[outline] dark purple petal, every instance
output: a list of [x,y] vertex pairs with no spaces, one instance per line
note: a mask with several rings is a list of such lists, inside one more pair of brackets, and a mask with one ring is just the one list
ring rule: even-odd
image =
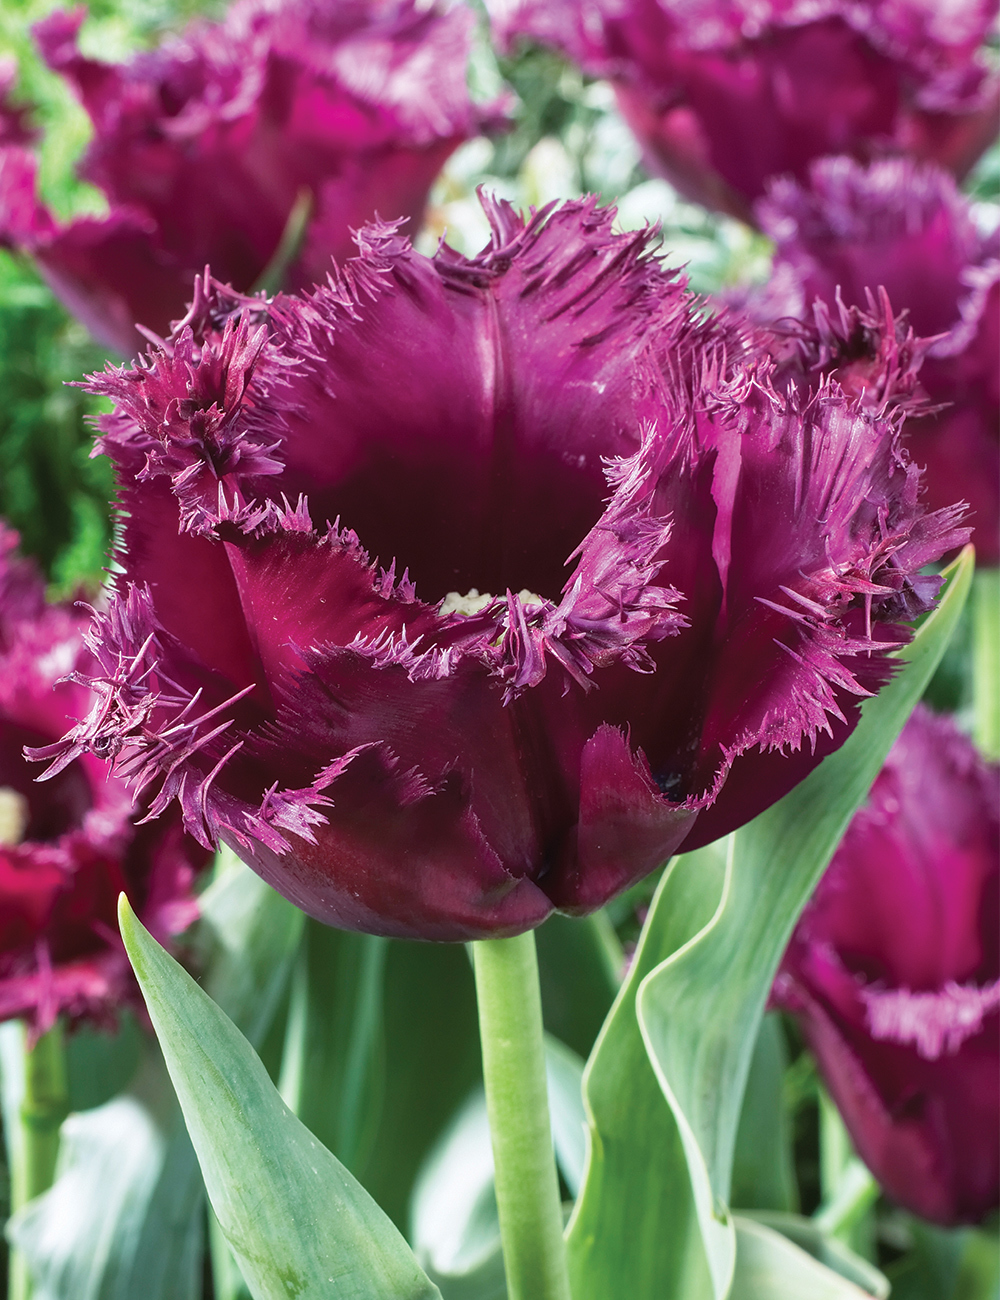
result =
[[22,750],[45,751],[95,703],[82,678],[96,669],[83,639],[88,620],[84,609],[45,603],[43,582],[32,564],[13,555],[16,537],[0,525],[0,1017],[25,1016],[39,1033],[59,1014],[106,1019],[137,992],[117,930],[117,898],[123,890],[162,942],[186,928],[197,911],[190,891],[194,873],[205,861],[205,854],[180,833],[180,818],[175,812],[153,827],[136,827],[144,808],[135,809],[123,782],[109,773],[100,757],[80,751],[66,756],[49,782],[37,784],[38,768],[26,762]]
[[1000,960],[995,924],[1000,874],[1000,815],[996,764],[986,764],[950,721],[919,708],[904,730],[874,786],[867,804],[858,812],[793,937],[775,985],[774,999],[797,1014],[859,1151],[890,1195],[916,1213],[940,1223],[977,1221],[1000,1202],[1000,1034]]
[[[909,414],[904,432],[914,461],[926,467],[927,501],[937,509],[962,498],[973,506],[974,538],[981,561],[996,563],[1000,553],[1000,385],[996,361],[1000,348],[1000,245],[995,232],[986,238],[975,228],[970,208],[948,175],[934,168],[894,159],[863,168],[846,157],[819,161],[811,168],[808,188],[787,180],[775,182],[757,210],[763,227],[777,241],[773,287],[746,303],[756,319],[796,318],[798,327],[779,319],[776,328],[787,338],[797,333],[805,345],[797,359],[780,346],[782,368],[811,382],[830,373],[853,388],[867,382],[866,399],[873,406],[882,401]],[[902,316],[890,329],[891,312],[884,302],[879,323],[871,304],[877,288]]]
[[493,238],[479,257],[419,256],[391,223],[360,231],[357,256],[308,297],[242,298],[206,278],[186,319],[134,369],[109,369],[93,382],[117,407],[101,424],[126,511],[117,594],[92,627],[94,709],[50,755],[53,775],[86,752],[109,758],[156,815],[176,799],[187,831],[204,844],[225,841],[298,904],[326,922],[393,935],[455,940],[535,926],[553,908],[587,912],[674,852],[734,827],[778,797],[846,736],[860,700],[888,675],[887,649],[910,635],[900,624],[931,606],[937,583],[917,571],[966,536],[955,510],[926,515],[894,425],[829,386],[806,402],[771,388],[768,366],[751,364],[752,334],[733,316],[709,317],[654,255],[651,233],[615,235],[611,214],[585,199],[521,219],[505,204],[485,201]]
[[60,229],[46,214],[35,222],[12,221],[8,211],[28,204],[25,177],[0,170],[0,237],[37,257],[55,291],[100,339],[131,356],[139,343],[134,321],[162,335],[184,312],[193,280],[209,263],[218,278],[248,292],[270,267],[299,212],[306,224],[283,272],[289,287],[307,288],[353,249],[351,230],[378,215],[419,221],[431,183],[449,154],[481,123],[464,86],[473,15],[459,6],[445,11],[406,0],[357,0],[334,9],[318,0],[299,0],[279,7],[264,0],[241,0],[220,23],[197,22],[159,48],[117,65],[83,56],[76,41],[86,10],[56,11],[36,26],[35,35],[47,64],[71,83],[93,122],[94,134],[79,173],[104,191],[112,210],[106,220],[82,219]]
[[913,0],[887,0],[862,6],[839,0],[821,4],[780,0],[759,4],[704,0],[678,7],[659,0],[490,0],[496,31],[507,43],[520,34],[560,48],[594,74],[612,78],[622,111],[644,148],[647,164],[692,198],[747,219],[769,178],[789,174],[803,180],[812,159],[839,152],[865,160],[893,152],[931,160],[963,176],[995,136],[998,84],[979,51],[995,20],[996,6],[988,0],[965,0],[947,11]]

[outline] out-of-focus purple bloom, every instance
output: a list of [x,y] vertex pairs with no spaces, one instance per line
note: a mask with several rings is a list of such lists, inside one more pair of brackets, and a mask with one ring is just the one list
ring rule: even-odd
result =
[[906,726],[796,928],[774,987],[773,1000],[796,1014],[859,1153],[891,1197],[916,1213],[937,1223],[975,1222],[1000,1202],[1000,958],[997,919],[1000,902],[1000,821],[997,765],[986,763],[951,722],[920,707]]
[[[776,181],[758,208],[762,228],[776,240],[773,282],[750,307],[756,319],[797,318],[814,337],[814,378],[833,372],[850,387],[879,372],[883,379],[867,392],[898,403],[918,381],[925,414],[913,403],[904,431],[912,457],[925,467],[929,503],[937,507],[963,498],[973,506],[974,539],[981,560],[994,565],[1000,557],[1000,241],[996,230],[984,237],[973,224],[968,206],[946,173],[902,160],[888,160],[864,168],[847,158],[823,159],[812,166],[808,188],[789,180]],[[892,325],[884,307],[873,315],[869,299],[879,285],[884,288],[894,311],[905,312],[905,324]]]
[[746,219],[770,177],[787,174],[803,179],[812,159],[842,152],[864,160],[894,152],[931,160],[963,176],[995,136],[999,85],[978,54],[998,12],[995,0],[962,0],[944,7],[916,0],[701,0],[676,5],[665,0],[489,0],[496,28],[503,40],[524,34],[561,49],[588,71],[613,80],[622,111],[643,146],[648,166],[694,200]]
[[11,145],[23,145],[31,143],[38,133],[27,123],[30,110],[27,106],[12,103],[9,98],[17,77],[17,67],[13,60],[0,59],[0,147]]
[[68,738],[53,769],[87,750],[116,757],[122,775],[157,790],[154,811],[178,798],[191,834],[227,843],[292,900],[325,922],[377,932],[449,940],[527,929],[555,909],[587,912],[684,847],[715,838],[779,797],[847,736],[863,696],[886,680],[889,648],[909,635],[898,623],[930,604],[938,582],[916,570],[966,535],[954,510],[927,516],[917,505],[918,474],[899,450],[897,431],[827,388],[800,408],[773,391],[732,321],[701,319],[683,285],[650,254],[651,233],[612,234],[612,213],[584,200],[522,220],[505,204],[487,203],[493,240],[478,257],[419,256],[391,225],[371,226],[359,236],[360,255],[309,297],[243,301],[205,280],[186,321],[137,368],[106,371],[93,385],[118,407],[104,422],[103,446],[118,467],[125,520],[118,595],[91,632],[103,705]]
[[185,928],[197,913],[190,889],[194,870],[206,861],[205,851],[183,834],[179,816],[140,826],[127,788],[98,758],[82,753],[49,784],[36,783],[38,769],[24,761],[23,746],[47,746],[93,707],[94,695],[79,680],[61,681],[68,675],[93,674],[96,665],[83,643],[88,614],[70,606],[45,604],[43,580],[30,562],[15,557],[16,535],[0,525],[0,1019],[25,1016],[40,1033],[60,1014],[105,1018],[135,989],[129,964],[116,929],[117,895],[124,890],[161,942]]
[[199,21],[180,36],[119,66],[82,56],[75,41],[85,10],[54,13],[34,29],[46,62],[71,82],[92,119],[95,133],[79,174],[105,191],[111,207],[106,219],[82,218],[61,227],[37,198],[34,158],[22,148],[0,152],[0,241],[32,253],[57,294],[100,340],[131,356],[141,342],[135,321],[162,335],[185,310],[193,279],[209,263],[216,278],[248,292],[268,268],[298,216],[309,219],[284,275],[288,288],[303,288],[326,276],[332,256],[346,256],[352,248],[350,230],[375,217],[420,219],[430,184],[453,149],[477,129],[481,117],[469,102],[465,81],[472,12],[420,5],[414,0],[352,0],[334,5],[316,0],[240,0],[219,25]]

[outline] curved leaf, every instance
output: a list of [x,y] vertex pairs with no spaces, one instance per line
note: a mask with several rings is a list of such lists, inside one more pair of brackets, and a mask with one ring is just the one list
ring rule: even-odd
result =
[[420,1269],[401,1235],[365,1191],[285,1106],[252,1047],[220,1009],[143,928],[122,895],[120,917],[123,938],[147,1004],[195,1148],[212,1206],[255,1300],[330,1300],[339,1296],[355,1300],[430,1300],[441,1295]]
[[[940,603],[900,656],[905,666],[878,696],[866,701],[858,726],[846,743],[782,800],[728,839],[725,883],[715,916],[693,941],[674,952],[645,978],[637,994],[637,1015],[651,1063],[677,1121],[717,1300],[727,1296],[736,1256],[735,1234],[727,1210],[735,1144],[743,1093],[758,1028],[774,975],[794,926],[855,811],[865,797],[895,739],[931,677],[957,621],[970,586],[973,565],[970,547],[956,563]],[[701,878],[694,854],[682,859],[684,876]]]

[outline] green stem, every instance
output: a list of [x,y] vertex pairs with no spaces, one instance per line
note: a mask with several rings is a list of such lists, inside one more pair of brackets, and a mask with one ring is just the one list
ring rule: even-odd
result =
[[[50,1030],[40,1036],[32,1047],[25,1043],[23,1055],[24,1089],[19,1111],[19,1130],[14,1141],[10,1143],[11,1165],[11,1212],[15,1213],[30,1201],[49,1189],[53,1183],[59,1147],[61,1125],[69,1110],[68,1088],[63,1031],[58,1020]],[[12,1251],[10,1257],[9,1300],[29,1300],[32,1290],[31,1281],[24,1258],[19,1251]]]
[[549,1119],[538,971],[534,934],[530,932],[514,938],[478,941],[472,944],[477,994],[487,1103],[494,1156],[496,1192],[509,1300],[571,1300],[562,1222],[562,1214]]
[[1000,758],[1000,569],[978,569],[975,575],[971,601],[973,624],[973,682],[975,715],[974,736],[978,747],[990,759]]

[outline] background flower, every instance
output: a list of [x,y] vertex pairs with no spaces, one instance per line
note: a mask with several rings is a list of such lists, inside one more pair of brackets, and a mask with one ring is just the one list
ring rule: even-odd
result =
[[791,941],[773,990],[774,1001],[795,1012],[858,1150],[890,1197],[921,1216],[942,1224],[977,1221],[1000,1202],[1000,1020],[1000,966],[996,922],[1000,885],[1000,821],[997,765],[985,763],[951,721],[920,707],[906,726],[874,786],[867,804],[858,812]]
[[134,981],[115,926],[118,895],[123,889],[163,941],[185,929],[197,912],[190,890],[194,871],[204,864],[207,854],[183,834],[178,816],[141,827],[126,787],[95,757],[82,754],[49,783],[36,784],[39,768],[24,761],[23,746],[47,746],[91,706],[94,697],[78,681],[62,682],[65,675],[92,672],[94,665],[82,641],[88,615],[70,605],[46,605],[42,581],[31,563],[15,557],[16,535],[0,529],[0,1019],[26,1016],[38,1033],[48,1028],[59,1013],[103,1019],[134,990]]
[[350,229],[375,216],[420,218],[430,184],[448,155],[481,121],[464,88],[472,14],[458,6],[446,12],[405,0],[384,4],[363,0],[331,6],[318,0],[247,0],[232,7],[221,24],[202,22],[125,64],[101,63],[80,53],[76,41],[86,10],[54,13],[34,29],[47,63],[73,83],[93,123],[95,136],[80,167],[82,177],[103,189],[112,208],[106,218],[81,217],[61,227],[37,198],[34,157],[21,147],[0,152],[0,240],[32,254],[62,301],[104,342],[131,356],[140,341],[134,322],[163,334],[186,307],[193,277],[210,263],[217,278],[248,291],[269,268],[293,287],[308,286],[350,249]]
[[93,386],[117,402],[102,443],[119,470],[126,521],[117,598],[93,631],[105,704],[74,732],[61,762],[86,749],[117,755],[122,774],[157,789],[155,811],[178,797],[188,829],[208,844],[221,837],[300,906],[332,924],[449,940],[534,926],[554,907],[586,912],[685,847],[722,835],[778,798],[848,734],[861,698],[886,680],[886,651],[909,634],[897,624],[928,606],[937,583],[914,572],[964,535],[954,511],[925,516],[895,431],[829,388],[802,408],[779,397],[746,358],[739,326],[699,317],[681,282],[649,255],[650,233],[612,234],[612,213],[583,200],[522,222],[506,204],[488,205],[494,239],[480,257],[420,257],[391,226],[369,228],[336,280],[307,297],[243,301],[205,281],[186,322],[137,369],[106,372]]
[[686,196],[746,219],[769,178],[787,173],[803,180],[810,161],[825,154],[844,153],[866,160],[891,152],[932,160],[963,176],[996,135],[997,81],[978,54],[997,13],[991,0],[964,0],[945,9],[913,0],[855,4],[845,0],[739,3],[701,0],[682,6],[649,0],[494,0],[489,7],[504,41],[525,34],[563,50],[593,74],[613,80],[622,111],[643,146],[649,169],[666,177]]
[[[823,159],[811,167],[807,187],[787,179],[774,182],[758,209],[761,225],[776,243],[773,279],[752,310],[756,317],[807,319],[817,298],[836,314],[836,298],[849,308],[865,308],[869,293],[884,286],[893,311],[906,313],[905,325],[926,341],[918,347],[911,341],[904,367],[920,384],[926,403],[939,409],[907,420],[904,432],[914,461],[927,467],[926,481],[929,503],[938,507],[963,498],[973,506],[974,539],[981,560],[994,565],[1000,557],[1000,323],[1000,230],[983,235],[976,227],[969,203],[959,195],[950,177],[938,169],[890,159],[865,168],[846,158]],[[815,373],[820,374],[852,360],[842,348],[833,348]],[[847,352],[861,344],[855,331],[846,342]],[[885,342],[896,338],[896,328],[881,330]]]

